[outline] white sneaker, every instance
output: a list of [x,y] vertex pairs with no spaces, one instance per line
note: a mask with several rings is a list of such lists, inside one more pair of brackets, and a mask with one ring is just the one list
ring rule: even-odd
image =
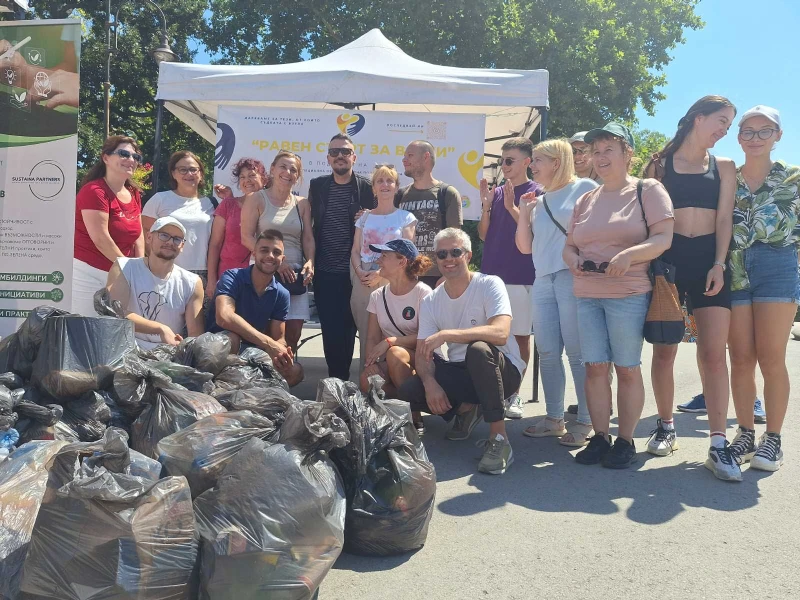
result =
[[506,400],[505,417],[511,419],[520,419],[524,416],[523,414],[522,401],[518,393],[515,393]]
[[724,448],[710,447],[708,453],[708,457],[705,462],[705,467],[711,470],[715,477],[724,481],[742,481],[742,475],[737,456],[733,454],[730,449],[730,445],[726,440]]
[[778,470],[783,463],[783,453],[781,447],[781,439],[779,434],[773,434],[765,433],[760,437],[757,449],[751,460],[751,467],[760,470],[773,472]]
[[658,419],[656,428],[651,433],[646,449],[648,453],[658,456],[668,456],[674,451],[678,449],[677,436],[674,428],[668,429],[663,426],[661,419]]

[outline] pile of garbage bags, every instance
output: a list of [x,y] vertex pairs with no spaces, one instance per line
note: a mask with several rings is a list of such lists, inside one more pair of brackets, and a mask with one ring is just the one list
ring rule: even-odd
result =
[[205,334],[179,344],[140,351],[134,343],[132,324],[108,306],[99,317],[83,317],[40,306],[18,331],[0,344],[0,599],[37,598],[92,600],[103,598],[169,599],[173,598],[311,600],[342,551],[375,556],[408,552],[424,546],[435,497],[435,472],[412,425],[408,405],[383,398],[381,378],[373,378],[367,396],[351,383],[328,378],[320,382],[316,401],[301,400],[292,395],[266,353],[252,347],[239,356],[231,355],[227,335]]

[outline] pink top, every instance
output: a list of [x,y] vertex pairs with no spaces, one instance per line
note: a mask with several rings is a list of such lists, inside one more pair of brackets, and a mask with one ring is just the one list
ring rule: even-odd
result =
[[[578,250],[581,262],[590,260],[597,264],[609,261],[620,252],[641,243],[647,239],[645,224],[636,193],[637,180],[635,179],[619,191],[609,192],[602,186],[583,195],[575,205],[569,227],[569,231]],[[574,293],[576,297],[599,298],[620,298],[649,292],[652,288],[648,275],[648,263],[633,264],[625,275],[612,277],[605,274],[589,272],[574,278]],[[653,179],[644,179],[642,199],[649,227],[674,217],[672,203],[664,185]]]
[[216,209],[214,215],[225,219],[225,233],[218,266],[218,274],[219,278],[227,270],[237,268],[246,268],[249,264],[251,253],[249,249],[241,244],[241,218],[242,206],[237,198],[230,197],[223,200]]

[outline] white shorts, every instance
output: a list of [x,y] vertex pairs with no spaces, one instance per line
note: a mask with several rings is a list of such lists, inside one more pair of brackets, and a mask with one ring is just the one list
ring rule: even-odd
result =
[[532,323],[532,285],[505,285],[510,301],[512,312],[511,334],[517,336],[527,336],[531,335]]
[[73,258],[72,295],[72,304],[71,309],[73,313],[85,316],[97,316],[94,306],[94,294],[100,289],[107,285],[108,276],[108,272],[93,267],[78,259]]
[[310,319],[310,314],[309,295],[307,291],[305,294],[295,295],[290,296],[290,306],[286,320],[301,320],[306,321]]

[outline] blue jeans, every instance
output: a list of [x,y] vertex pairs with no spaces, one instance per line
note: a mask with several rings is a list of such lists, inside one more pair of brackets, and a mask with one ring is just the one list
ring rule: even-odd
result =
[[643,327],[649,307],[650,292],[619,298],[577,298],[581,351],[584,363],[604,363],[613,362],[616,366],[626,368],[638,367],[641,363],[641,354],[644,340]]
[[577,302],[573,292],[573,275],[566,269],[550,274],[537,276],[532,289],[532,309],[534,340],[540,356],[540,368],[545,399],[547,416],[553,419],[563,419],[566,377],[562,354],[565,349],[573,378],[578,402],[578,421],[587,425],[591,422],[586,402],[585,387],[586,370],[582,361],[577,314]]

